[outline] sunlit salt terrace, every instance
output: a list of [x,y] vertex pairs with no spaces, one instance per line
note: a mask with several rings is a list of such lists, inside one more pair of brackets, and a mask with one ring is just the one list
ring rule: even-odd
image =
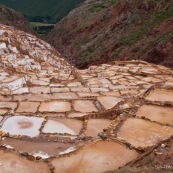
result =
[[163,66],[155,65],[142,61],[132,61],[112,62],[109,64],[103,64],[99,66],[91,66],[87,69],[81,70],[75,68],[71,66],[47,43],[31,35],[7,26],[0,25],[0,54],[1,58],[0,65],[0,148],[0,172],[6,172],[27,170],[29,172],[46,173],[52,170],[56,173],[81,173],[83,172],[90,173],[94,170],[95,173],[104,172],[111,170],[115,170],[138,158],[149,147],[156,145],[158,142],[168,138],[173,135],[172,119],[173,103],[173,71]]

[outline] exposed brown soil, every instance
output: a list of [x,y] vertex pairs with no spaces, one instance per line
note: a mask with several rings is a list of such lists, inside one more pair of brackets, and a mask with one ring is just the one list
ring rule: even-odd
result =
[[173,67],[173,14],[172,10],[173,6],[173,1],[171,0],[166,1],[162,0],[155,1],[151,0],[142,1],[138,0],[126,1],[122,0],[112,1],[102,1],[94,0],[84,4],[70,13],[69,15],[60,21],[50,33],[47,38],[47,41],[51,43],[68,61],[80,68],[85,68],[92,64],[97,64],[106,63],[115,60],[129,60],[136,59],[145,60],[152,63],[158,64],[162,64],[169,67]]
[[31,28],[28,21],[27,20],[22,13],[18,12],[15,11],[15,10],[8,8],[5,6],[0,4],[0,23],[3,24],[11,26],[13,26],[18,29],[27,32],[31,33],[36,35],[36,34]]

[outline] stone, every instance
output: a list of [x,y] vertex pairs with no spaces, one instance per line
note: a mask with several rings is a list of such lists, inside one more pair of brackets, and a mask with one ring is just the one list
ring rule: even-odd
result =
[[161,144],[161,147],[164,148],[167,146],[165,144]]
[[27,157],[29,154],[27,152],[23,152],[22,154],[21,152],[21,156]]

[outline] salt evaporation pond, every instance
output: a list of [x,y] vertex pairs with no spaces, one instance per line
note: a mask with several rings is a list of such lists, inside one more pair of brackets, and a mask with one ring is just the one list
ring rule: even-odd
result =
[[39,130],[44,120],[44,118],[35,117],[19,116],[15,116],[7,119],[4,123],[1,129],[3,132],[8,133],[11,135],[21,135],[25,136],[34,137],[40,134]]

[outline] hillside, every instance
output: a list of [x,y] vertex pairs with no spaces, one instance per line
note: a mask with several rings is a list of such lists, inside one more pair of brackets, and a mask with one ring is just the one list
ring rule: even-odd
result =
[[71,62],[80,68],[88,66],[90,64],[94,64],[105,63],[114,60],[124,60],[139,59],[146,60],[153,63],[165,65],[169,67],[173,67],[173,0],[147,0],[143,1],[139,0],[133,0],[129,1],[125,0],[108,0],[106,1],[97,0],[87,1],[77,8],[57,24],[48,36],[47,40],[56,48]]
[[0,23],[3,24],[16,27],[16,28],[30,33],[34,33],[30,27],[29,23],[25,17],[20,13],[15,11],[15,10],[8,8],[3,5],[0,4]]
[[66,15],[74,8],[79,4],[82,2],[84,2],[84,0],[57,0],[59,1],[55,0],[0,0],[0,4],[4,4],[16,10],[21,12],[27,16],[32,21],[37,21],[41,22],[45,21],[52,22],[56,21],[60,19]]

